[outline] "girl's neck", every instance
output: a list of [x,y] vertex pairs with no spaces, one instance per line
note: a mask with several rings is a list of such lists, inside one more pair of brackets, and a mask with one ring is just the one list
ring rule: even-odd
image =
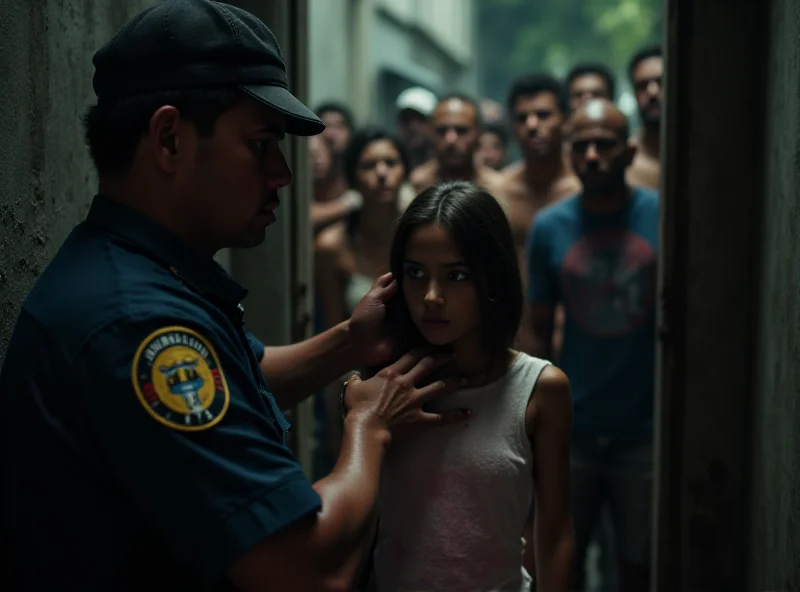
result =
[[498,353],[493,353],[481,346],[478,330],[454,343],[452,347],[456,355],[453,372],[467,379],[469,387],[482,386],[491,382],[504,373],[508,355],[508,350]]

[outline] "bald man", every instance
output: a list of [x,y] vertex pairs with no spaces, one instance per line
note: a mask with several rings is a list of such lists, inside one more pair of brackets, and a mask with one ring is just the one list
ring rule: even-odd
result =
[[[606,99],[591,99],[576,111],[570,121],[571,161],[583,187],[577,194],[541,211],[534,221],[526,247],[529,277],[527,321],[533,336],[530,354],[550,358],[555,307],[562,303],[566,316],[560,364],[569,377],[573,392],[572,499],[576,539],[576,566],[583,566],[584,555],[602,509],[607,506],[611,514],[619,563],[619,591],[647,590],[649,577],[652,464],[652,432],[655,343],[655,304],[659,202],[655,191],[627,185],[625,175],[636,151],[628,142],[628,119]],[[576,574],[576,583],[584,580]]]
[[481,126],[481,116],[478,104],[467,96],[459,94],[452,94],[441,97],[433,113],[432,120],[435,138],[436,157],[412,171],[410,180],[416,194],[444,180],[460,180],[469,181],[485,186],[496,198],[500,187],[500,174],[486,166],[476,162],[475,154],[479,146]]
[[524,266],[523,255],[526,237],[536,213],[542,208],[577,192],[580,186],[579,181],[569,168],[562,155],[562,131],[568,112],[568,101],[565,86],[551,74],[535,73],[521,77],[514,81],[509,92],[507,105],[513,125],[513,132],[522,156],[522,161],[510,165],[502,171],[502,190],[514,238],[520,257],[520,263]]

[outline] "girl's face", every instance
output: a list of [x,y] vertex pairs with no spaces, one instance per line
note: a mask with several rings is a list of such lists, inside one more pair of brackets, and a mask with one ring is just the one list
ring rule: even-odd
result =
[[390,202],[395,200],[399,189],[404,179],[406,172],[398,150],[390,140],[382,139],[371,142],[365,147],[360,156],[356,176],[358,188],[366,201],[379,202]]
[[460,251],[448,232],[437,224],[417,228],[411,235],[406,249],[403,267],[403,293],[412,319],[426,341],[434,345],[452,344],[468,336],[476,335],[479,331],[480,313],[476,285]]

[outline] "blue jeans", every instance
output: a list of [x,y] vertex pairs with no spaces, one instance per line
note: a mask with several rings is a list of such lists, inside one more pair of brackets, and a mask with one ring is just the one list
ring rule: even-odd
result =
[[[608,508],[611,519],[614,549],[618,558],[638,566],[650,566],[652,510],[653,449],[651,441],[639,442],[610,441],[604,438],[574,437],[572,442],[571,461],[571,477],[572,505],[576,542],[576,565],[582,569],[587,547],[596,531],[602,509]],[[584,578],[578,577],[575,581],[580,582]]]

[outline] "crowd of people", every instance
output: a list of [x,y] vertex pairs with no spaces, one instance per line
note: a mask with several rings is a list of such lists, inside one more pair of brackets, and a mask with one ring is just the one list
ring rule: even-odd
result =
[[[643,124],[635,137],[616,103],[614,78],[602,64],[578,64],[563,81],[547,73],[532,73],[512,82],[505,108],[455,92],[436,97],[421,87],[408,89],[397,98],[397,129],[358,128],[348,108],[331,102],[312,111],[291,94],[278,40],[262,21],[244,10],[210,0],[167,0],[139,13],[93,56],[95,101],[84,116],[85,137],[99,180],[86,220],[75,227],[25,298],[0,373],[2,471],[6,478],[0,535],[6,554],[0,573],[2,589],[322,591],[474,590],[508,592],[585,590],[584,558],[592,539],[600,542],[607,583],[623,592],[649,589],[659,155],[662,62],[659,48],[646,48],[631,58],[629,74]],[[243,301],[248,291],[213,260],[221,249],[259,246],[279,211],[278,191],[293,179],[279,143],[286,134],[310,137],[318,322],[316,335],[299,343],[272,347],[248,331]],[[319,430],[318,474],[311,483],[286,442],[290,426],[282,411],[317,393]],[[517,140],[521,162],[505,163],[508,136]]]
[[[631,58],[628,75],[638,107],[639,129],[632,137],[627,119],[615,105],[617,85],[611,69],[600,63],[579,63],[562,80],[546,72],[532,72],[511,82],[505,107],[456,92],[437,96],[420,86],[407,89],[397,97],[395,130],[354,127],[355,118],[345,104],[330,102],[316,108],[328,129],[310,145],[315,183],[313,210],[319,330],[338,324],[350,314],[377,277],[391,268],[390,251],[396,226],[415,199],[445,182],[468,181],[485,189],[505,211],[526,299],[513,343],[518,350],[557,363],[570,379],[573,403],[570,463],[571,506],[576,538],[575,584],[578,591],[586,586],[585,556],[592,541],[597,541],[604,590],[645,590],[649,574],[655,321],[660,125],[663,63],[659,46],[645,47]],[[333,466],[341,440],[337,381],[319,397],[320,475]],[[510,138],[515,139],[521,160],[507,163]]]

